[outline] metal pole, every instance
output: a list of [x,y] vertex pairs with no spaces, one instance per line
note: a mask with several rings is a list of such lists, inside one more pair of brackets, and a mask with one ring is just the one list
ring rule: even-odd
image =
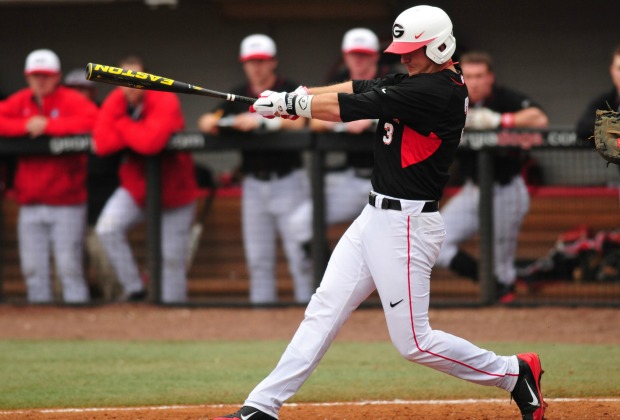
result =
[[487,305],[495,303],[495,287],[493,253],[494,240],[493,223],[493,186],[494,180],[492,150],[488,148],[482,148],[478,153],[478,183],[480,192],[479,205],[479,223],[480,227],[479,236],[480,261],[479,262],[479,276],[481,296],[482,303]]
[[147,257],[149,273],[149,300],[153,303],[161,303],[162,258],[161,223],[161,186],[162,182],[161,167],[162,156],[160,154],[147,157],[146,162],[147,177],[146,208]]
[[311,151],[311,181],[313,205],[313,225],[312,254],[314,265],[313,275],[314,279],[314,283],[317,288],[320,284],[327,264],[326,257],[326,245],[327,239],[325,217],[324,182],[325,152],[316,146],[316,135],[312,133],[314,146]]

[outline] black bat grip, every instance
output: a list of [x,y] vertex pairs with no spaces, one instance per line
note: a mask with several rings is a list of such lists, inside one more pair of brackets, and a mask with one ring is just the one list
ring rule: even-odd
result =
[[231,98],[233,99],[227,99],[228,101],[241,102],[251,105],[255,103],[257,99],[249,97],[237,95],[228,94],[233,97]]

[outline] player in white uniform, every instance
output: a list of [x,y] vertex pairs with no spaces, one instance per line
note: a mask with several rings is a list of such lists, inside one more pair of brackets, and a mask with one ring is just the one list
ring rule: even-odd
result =
[[296,392],[315,369],[340,329],[352,312],[375,290],[379,292],[392,342],[405,359],[478,384],[499,387],[511,393],[525,419],[542,419],[545,406],[540,388],[541,366],[539,357],[533,353],[510,356],[499,356],[452,335],[431,328],[429,321],[430,275],[445,236],[444,223],[437,204],[449,176],[449,171],[464,128],[468,102],[467,92],[462,75],[451,59],[456,46],[449,17],[439,7],[417,6],[406,10],[397,17],[393,27],[393,41],[386,51],[400,55],[408,73],[367,81],[355,81],[319,88],[311,88],[309,97],[283,92],[264,91],[253,106],[254,110],[267,118],[294,115],[331,121],[350,121],[360,119],[379,118],[375,140],[375,160],[369,204],[346,232],[334,250],[321,284],[308,305],[304,319],[277,366],[250,394],[239,412],[215,419],[265,420],[277,418],[282,404]]
[[[310,197],[309,181],[303,166],[301,153],[297,151],[276,151],[268,150],[256,151],[244,150],[242,154],[242,161],[240,171],[243,175],[242,188],[242,226],[244,247],[250,279],[250,303],[262,305],[278,302],[275,271],[277,235],[281,237],[294,285],[294,300],[299,303],[307,303],[314,290],[310,259],[306,256],[302,244],[291,232],[289,221],[291,212]],[[240,45],[240,58],[248,82],[234,88],[230,92],[234,94],[254,97],[266,89],[293,90],[297,85],[277,74],[276,43],[263,33],[246,36]],[[231,128],[241,132],[291,130],[298,130],[304,128],[305,120],[266,120],[248,112],[247,106],[240,102],[229,102],[223,101],[212,112],[202,115],[198,122],[199,131],[214,135],[222,129]],[[305,230],[309,229],[312,220],[309,216],[304,222],[300,221],[298,225]]]
[[[327,224],[335,224],[353,220],[368,202],[368,192],[371,188],[370,176],[372,171],[373,159],[373,152],[351,152],[346,154],[346,162],[342,167],[335,169],[328,169],[325,179],[325,219]],[[340,83],[349,80],[368,80],[379,76],[379,41],[375,33],[366,28],[353,28],[345,33],[341,49],[346,71],[333,77],[327,84]],[[332,131],[337,132],[346,132],[350,134],[358,134],[376,129],[377,120],[360,120],[348,122],[336,122],[313,119],[310,123],[311,130],[318,132]],[[307,222],[312,219],[313,202],[307,199],[290,217],[290,229],[298,241],[309,243],[312,237],[312,224]]]
[[[520,228],[529,208],[529,194],[521,172],[527,156],[521,148],[503,148],[493,151],[494,178],[493,191],[494,244],[493,251],[496,285],[496,297],[500,303],[509,303],[516,298],[515,289],[516,275],[515,258]],[[461,56],[460,63],[469,92],[470,108],[466,123],[466,128],[481,130],[491,130],[501,128],[545,128],[549,122],[542,108],[525,95],[495,84],[495,80],[491,58],[487,53],[472,51]],[[477,180],[477,153],[470,150],[463,150],[460,157],[460,167],[467,179],[462,188],[442,209],[447,235],[437,262],[438,266],[450,268],[458,274],[478,280],[478,262],[458,246],[475,235],[479,229],[479,212],[480,192]]]

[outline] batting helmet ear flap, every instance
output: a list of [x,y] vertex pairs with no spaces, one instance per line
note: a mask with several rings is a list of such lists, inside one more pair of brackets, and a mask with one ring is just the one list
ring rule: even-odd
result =
[[438,64],[442,64],[446,62],[451,58],[455,51],[456,47],[456,41],[450,28],[448,35],[439,36],[429,43],[426,47],[426,55],[434,62]]

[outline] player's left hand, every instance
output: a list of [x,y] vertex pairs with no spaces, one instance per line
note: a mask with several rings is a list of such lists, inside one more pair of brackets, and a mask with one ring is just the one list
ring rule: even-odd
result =
[[295,89],[293,93],[294,93],[301,96],[305,96],[310,95],[310,91],[309,90],[306,86],[302,85],[300,85]]
[[254,104],[250,105],[249,110],[250,113],[257,113],[265,118],[271,119],[276,116],[275,105],[273,98],[268,100],[271,95],[277,93],[269,90],[266,90],[260,94],[257,100]]
[[[299,96],[306,96],[310,95],[308,88],[305,86],[301,85],[297,87],[293,93]],[[281,117],[285,119],[294,120],[296,120],[300,117],[297,115],[282,115]]]
[[466,119],[465,127],[468,128],[478,130],[483,130],[494,129],[499,127],[501,122],[501,114],[493,111],[487,108],[469,108]]
[[[294,93],[267,91],[262,92],[256,102],[250,106],[250,112],[255,112],[265,118],[273,118],[277,116],[283,117],[288,116],[295,116],[293,103],[297,95]],[[291,103],[289,107],[287,107],[287,103]]]

